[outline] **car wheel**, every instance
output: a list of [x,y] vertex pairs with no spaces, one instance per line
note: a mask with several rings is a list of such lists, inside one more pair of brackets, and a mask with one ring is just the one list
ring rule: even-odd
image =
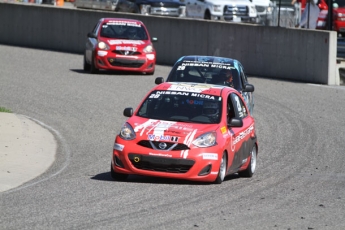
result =
[[121,181],[125,181],[127,179],[128,175],[129,174],[124,174],[118,173],[114,171],[112,165],[111,166],[111,176],[114,180]]
[[206,11],[204,17],[205,20],[211,20],[211,16],[209,11]]
[[90,71],[91,65],[86,62],[86,59],[84,55],[84,62],[83,67],[84,71]]
[[98,70],[95,65],[95,59],[93,55],[92,58],[90,68],[90,72],[91,74],[95,74],[99,72],[99,68]]
[[222,157],[220,165],[219,170],[217,177],[215,181],[216,184],[221,184],[223,182],[226,175],[226,171],[227,161],[226,152],[224,152]]
[[252,177],[255,171],[257,162],[257,151],[255,143],[250,154],[250,162],[246,170],[239,172],[239,175],[242,177]]

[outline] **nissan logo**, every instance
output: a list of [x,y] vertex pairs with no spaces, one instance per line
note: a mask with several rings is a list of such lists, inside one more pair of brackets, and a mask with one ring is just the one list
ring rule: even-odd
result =
[[164,149],[167,147],[167,144],[163,142],[159,143],[158,147],[163,150]]

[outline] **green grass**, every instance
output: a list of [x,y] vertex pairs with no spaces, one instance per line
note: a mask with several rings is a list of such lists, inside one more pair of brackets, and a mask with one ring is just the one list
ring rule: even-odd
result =
[[12,111],[3,107],[0,107],[0,112],[3,112],[12,113]]

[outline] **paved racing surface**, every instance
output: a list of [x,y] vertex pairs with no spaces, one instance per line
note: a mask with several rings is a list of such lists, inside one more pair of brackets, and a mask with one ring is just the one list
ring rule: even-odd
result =
[[255,104],[254,115],[256,119],[259,147],[257,171],[252,179],[230,176],[220,185],[134,176],[130,176],[128,182],[116,182],[111,179],[109,172],[114,138],[125,120],[122,114],[124,108],[130,106],[136,107],[141,99],[154,84],[155,77],[167,75],[170,66],[157,66],[155,76],[117,74],[105,74],[91,75],[82,71],[82,56],[78,55],[6,46],[0,46],[0,105],[20,114],[36,119],[50,127],[58,143],[56,161],[45,173],[19,187],[0,193],[0,229],[299,229],[345,229],[344,211],[345,207],[345,140],[345,88],[307,84],[250,77],[250,82],[255,85]]

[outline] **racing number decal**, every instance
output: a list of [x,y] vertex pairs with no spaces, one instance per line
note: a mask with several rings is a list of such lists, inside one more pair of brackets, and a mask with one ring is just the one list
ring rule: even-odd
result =
[[178,66],[177,70],[184,70],[185,68],[185,66]]

